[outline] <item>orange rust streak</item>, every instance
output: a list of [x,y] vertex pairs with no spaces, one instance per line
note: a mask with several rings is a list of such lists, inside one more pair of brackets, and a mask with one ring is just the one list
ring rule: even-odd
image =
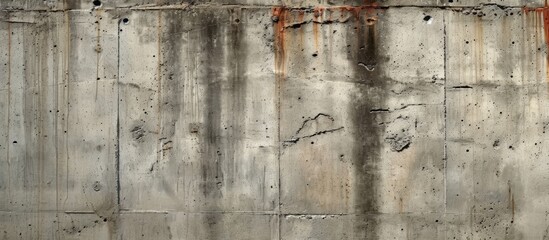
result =
[[314,38],[315,50],[318,50],[318,36],[319,28],[318,24],[321,20],[322,22],[322,14],[324,9],[321,7],[316,7],[314,8],[313,23],[313,30]]
[[[544,7],[542,11],[543,23],[544,33],[546,45],[549,50],[549,8],[546,7]],[[549,53],[546,57],[546,79],[549,80]]]
[[[538,18],[542,18],[543,22],[544,33],[545,41],[547,49],[549,49],[549,7],[547,4],[547,0],[545,2],[545,6],[540,8],[529,8],[525,7],[524,6],[523,11],[527,14],[531,12],[536,12],[538,16]],[[546,81],[548,81],[549,83],[549,54],[547,54],[546,59]]]
[[[304,44],[304,28],[300,28],[299,34],[300,36],[300,45],[303,46]],[[303,22],[304,20],[305,12],[302,10],[301,9],[298,13],[298,18],[299,22]]]
[[336,7],[336,9],[339,9],[343,15],[343,12],[348,12],[354,16],[355,20],[355,31],[357,31],[358,32],[360,28],[360,13],[362,10],[363,9],[368,7],[370,6],[338,6],[340,7]]
[[277,80],[284,80],[285,72],[286,49],[285,48],[285,35],[284,26],[287,14],[287,9],[283,7],[278,7],[273,9],[273,16],[278,18],[276,23],[274,27],[275,45],[275,73],[277,77]]

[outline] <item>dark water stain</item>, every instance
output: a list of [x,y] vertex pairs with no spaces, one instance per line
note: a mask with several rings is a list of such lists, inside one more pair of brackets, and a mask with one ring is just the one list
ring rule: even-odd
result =
[[354,123],[353,130],[355,142],[353,153],[355,182],[354,189],[355,193],[354,208],[358,218],[354,229],[356,236],[360,239],[379,239],[376,229],[377,218],[370,215],[379,211],[378,191],[380,175],[379,170],[380,153],[382,145],[381,136],[384,130],[376,123],[375,114],[369,110],[384,105],[385,100],[383,94],[386,90],[386,78],[383,74],[381,61],[383,60],[379,51],[380,47],[380,33],[382,29],[378,21],[378,10],[367,8],[361,8],[357,11],[349,10],[355,14],[355,23],[348,24],[347,35],[347,43],[349,47],[348,58],[353,67],[353,77],[356,84],[356,96],[349,97],[353,100],[348,107]]
[[201,16],[203,25],[199,31],[198,41],[202,41],[200,48],[207,50],[203,52],[205,72],[203,79],[200,79],[205,88],[205,105],[203,106],[204,122],[205,127],[202,133],[202,141],[201,145],[204,149],[202,154],[201,165],[201,190],[206,200],[205,204],[207,208],[215,208],[217,204],[214,200],[219,199],[223,196],[219,187],[224,182],[224,177],[221,164],[224,153],[221,148],[222,143],[221,139],[223,126],[221,120],[222,91],[223,77],[221,69],[224,63],[225,56],[225,52],[222,46],[224,36],[222,24],[216,16],[210,12],[204,12]]
[[[211,211],[218,209],[218,199],[222,199],[222,191],[221,187],[224,181],[224,175],[221,166],[223,154],[221,150],[221,107],[222,73],[220,69],[223,65],[223,61],[225,54],[221,46],[223,41],[222,24],[213,13],[206,11],[200,15],[202,25],[197,33],[198,47],[204,49],[202,64],[206,69],[204,78],[199,80],[205,88],[205,103],[202,109],[205,119],[200,145],[203,149],[201,155],[200,165],[201,171],[201,178],[200,189],[203,195],[205,208]],[[207,239],[218,239],[219,231],[217,223],[219,216],[213,213],[204,219],[203,225],[207,230]]]
[[[227,198],[223,196],[223,192],[230,192],[235,179],[236,159],[242,155],[243,149],[242,140],[244,136],[246,88],[245,70],[246,56],[243,34],[241,10],[236,8],[217,14],[210,10],[206,10],[200,14],[199,20],[200,28],[197,32],[198,47],[206,51],[201,51],[203,64],[200,64],[205,68],[204,75],[200,80],[205,89],[205,103],[202,109],[204,116],[204,131],[200,132],[203,150],[201,156],[200,166],[201,170],[201,180],[200,189],[205,200],[204,207],[209,211],[223,211],[220,201]],[[207,217],[203,225],[208,228],[207,239],[220,239],[224,237],[219,234],[221,230],[222,214],[212,214]]]
[[183,30],[184,24],[183,20],[186,14],[175,11],[167,11],[163,13],[167,16],[162,17],[164,23],[162,28],[166,29],[161,36],[162,45],[161,49],[162,53],[162,69],[160,78],[161,92],[161,96],[162,100],[160,108],[161,115],[159,117],[159,121],[162,121],[162,126],[161,133],[163,138],[170,139],[175,136],[176,128],[176,124],[179,120],[183,96],[182,85],[185,74],[182,68],[181,56],[185,51],[183,37]]
[[[242,36],[246,36],[245,29],[241,27],[242,10],[238,8],[229,10],[230,18],[229,31],[229,47],[227,48],[228,62],[226,63],[228,72],[228,82],[230,93],[229,110],[230,114],[229,125],[226,141],[227,157],[226,167],[227,165],[227,174],[232,179],[237,173],[235,172],[237,162],[235,160],[242,156],[244,151],[243,141],[245,132],[245,118],[247,91],[246,90],[246,58],[248,54],[246,45]],[[227,187],[232,188],[234,181],[227,181]]]

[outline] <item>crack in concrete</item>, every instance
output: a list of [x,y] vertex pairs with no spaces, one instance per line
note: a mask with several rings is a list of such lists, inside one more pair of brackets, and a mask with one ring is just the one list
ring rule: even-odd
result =
[[391,109],[389,108],[375,108],[370,110],[370,113],[391,113],[396,111],[403,110],[409,107],[418,106],[425,106],[430,104],[421,103],[417,103],[415,104],[407,104],[400,107]]
[[318,113],[317,115],[312,118],[308,118],[304,120],[301,126],[296,132],[292,138],[283,142],[283,146],[288,146],[296,143],[300,141],[301,139],[310,138],[320,135],[335,132],[344,129],[344,127],[343,126],[335,128],[325,129],[326,130],[315,131],[314,133],[302,136],[298,135],[306,128],[307,124],[313,121],[319,120],[319,118],[326,118],[332,122],[335,122],[335,120],[331,115],[323,113]]
[[285,140],[284,143],[290,143],[285,146],[289,145],[294,144],[301,140],[302,139],[309,138],[320,135],[335,132],[344,129],[344,127],[340,127],[338,128],[331,129],[320,131],[318,131],[313,134],[300,137],[293,138],[289,140]]

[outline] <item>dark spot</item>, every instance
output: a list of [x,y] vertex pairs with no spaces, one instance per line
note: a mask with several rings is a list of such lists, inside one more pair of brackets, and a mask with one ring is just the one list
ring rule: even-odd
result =
[[94,191],[98,192],[99,191],[100,191],[102,187],[99,181],[95,181],[97,182],[94,182],[93,187]]
[[312,55],[313,57],[317,57],[319,55],[317,53],[313,53]]
[[140,126],[136,126],[131,130],[132,136],[135,140],[140,141],[145,135],[145,130]]
[[93,5],[97,7],[101,6],[102,2],[101,4],[101,1],[97,0],[94,0],[93,3]]
[[16,142],[18,141],[13,141],[14,144],[18,143]]
[[500,141],[499,140],[495,140],[493,144],[493,147],[498,147],[500,145]]
[[428,15],[424,17],[423,20],[427,22],[428,21],[432,19],[432,17]]
[[239,23],[240,21],[238,18],[234,20],[236,22],[234,23]]
[[123,20],[122,18],[122,22],[125,24],[128,24],[129,23],[129,19],[128,18],[124,18]]

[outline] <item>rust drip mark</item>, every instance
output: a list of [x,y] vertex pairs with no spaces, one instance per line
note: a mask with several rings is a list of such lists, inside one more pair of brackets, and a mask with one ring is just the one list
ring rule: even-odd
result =
[[[537,16],[543,20],[543,25],[544,35],[545,39],[546,49],[549,50],[549,9],[548,2],[549,1],[545,0],[545,5],[544,7],[536,8],[529,8],[525,7],[524,6],[523,11],[527,14],[531,12],[536,12]],[[547,52],[546,54],[546,81],[548,81],[549,83],[549,55]]]
[[[376,9],[380,8],[379,7],[378,4],[374,1],[365,1],[364,5],[362,6],[345,6],[335,7],[338,9],[343,13],[343,12],[347,12],[354,16],[355,22],[355,31],[358,32],[361,26],[360,17],[361,19],[361,12],[365,10],[366,17],[367,16],[375,16],[376,14]],[[368,17],[367,24],[372,26],[376,22],[371,20],[377,20],[377,18],[372,17]]]
[[284,25],[288,14],[288,9],[281,7],[277,7],[273,9],[273,15],[272,19],[275,23],[274,25],[275,49],[275,73],[277,81],[278,82],[285,80],[286,64],[286,58],[285,33]]
[[[299,10],[298,13],[298,20],[300,23],[304,23],[305,13],[305,11],[303,10]],[[304,40],[304,28],[300,28],[299,34],[300,40],[300,44],[303,48]]]
[[[544,32],[546,46],[549,50],[549,9],[547,6],[547,0],[544,8],[542,9],[541,14],[543,18],[543,22]],[[549,54],[547,54],[546,59],[546,78],[549,82]]]
[[319,30],[319,22],[322,22],[322,17],[324,10],[324,8],[320,7],[315,7],[313,11],[313,30],[314,40],[315,50],[318,51],[318,45],[319,38],[318,34]]

